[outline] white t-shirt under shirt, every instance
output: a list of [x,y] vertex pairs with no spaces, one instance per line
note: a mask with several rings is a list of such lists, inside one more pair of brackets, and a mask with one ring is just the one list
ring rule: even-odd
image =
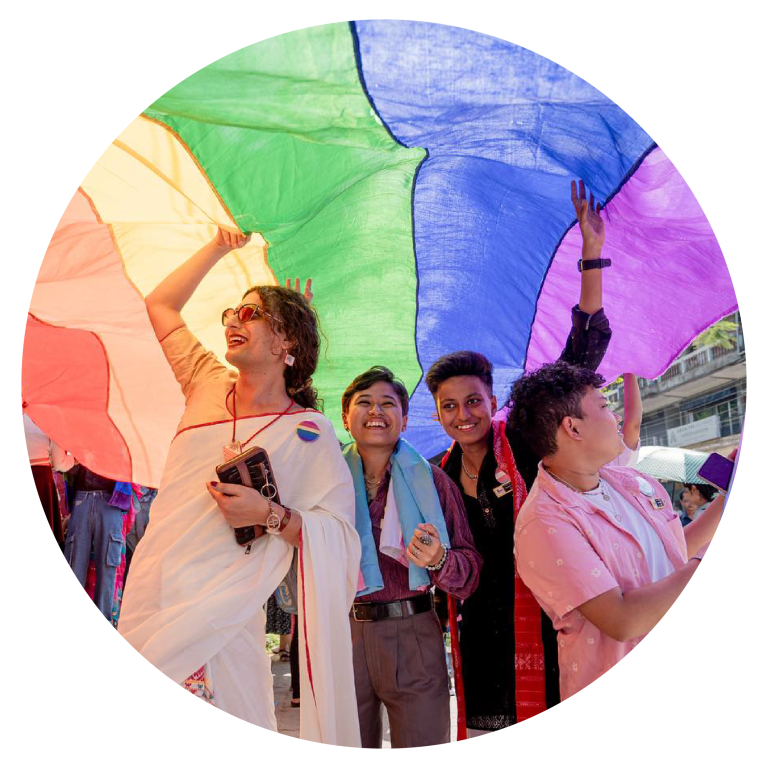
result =
[[[583,495],[593,504],[608,514],[616,524],[636,539],[645,554],[646,559],[653,582],[659,581],[674,572],[674,567],[669,558],[658,534],[640,512],[630,505],[628,501],[605,480],[601,478],[599,489],[587,492]],[[604,499],[603,490],[610,499]]]

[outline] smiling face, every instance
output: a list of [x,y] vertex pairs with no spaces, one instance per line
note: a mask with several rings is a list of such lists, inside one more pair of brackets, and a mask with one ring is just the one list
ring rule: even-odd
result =
[[478,376],[454,376],[440,383],[435,394],[435,398],[440,421],[447,435],[464,447],[486,441],[491,427],[491,419],[497,408],[496,398],[491,394],[483,381]]
[[[242,324],[236,313],[226,321],[225,330],[227,345],[225,359],[239,370],[267,365],[281,364],[284,357],[284,335],[274,332],[268,320],[255,314],[248,322]],[[235,307],[236,311],[242,304],[254,304],[263,308],[263,302],[257,292],[251,292]]]
[[403,408],[397,393],[390,383],[383,381],[377,381],[368,388],[355,393],[351,399],[347,412],[342,415],[344,424],[359,447],[394,448],[407,423],[407,416],[403,416]]

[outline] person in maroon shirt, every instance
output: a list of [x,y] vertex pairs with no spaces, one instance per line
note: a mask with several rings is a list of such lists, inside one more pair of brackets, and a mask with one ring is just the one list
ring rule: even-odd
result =
[[[425,569],[430,579],[421,590],[411,588],[408,565],[382,549],[382,529],[391,483],[393,453],[403,451],[402,432],[406,429],[409,397],[406,388],[386,367],[376,366],[355,378],[342,395],[342,419],[362,463],[362,473],[352,475],[357,484],[364,483],[373,540],[383,588],[356,597],[350,616],[357,702],[362,747],[378,748],[382,746],[382,704],[387,708],[392,748],[422,746],[450,742],[449,685],[441,624],[434,609],[430,584],[460,599],[466,599],[477,587],[482,561],[474,545],[460,491],[446,473],[424,461],[423,470],[434,484],[449,540],[442,542],[436,526],[424,521],[411,530],[402,529],[402,543],[408,542],[404,553],[410,563]],[[356,488],[358,499],[364,489]]]

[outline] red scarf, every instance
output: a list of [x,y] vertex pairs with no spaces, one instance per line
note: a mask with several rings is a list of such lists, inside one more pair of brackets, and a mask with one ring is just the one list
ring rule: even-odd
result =
[[[514,630],[516,722],[520,722],[546,710],[545,668],[541,629],[541,609],[530,591],[520,577],[515,564],[514,583]],[[497,418],[492,421],[494,455],[498,468],[508,475],[512,484],[513,502],[513,521],[516,522],[519,511],[527,496],[525,484],[516,466],[510,444],[506,435],[506,419]],[[457,610],[455,598],[449,595],[448,600],[452,658],[454,667],[458,715],[458,740],[466,739],[466,714],[458,635]],[[440,464],[444,468],[454,447],[453,443]]]

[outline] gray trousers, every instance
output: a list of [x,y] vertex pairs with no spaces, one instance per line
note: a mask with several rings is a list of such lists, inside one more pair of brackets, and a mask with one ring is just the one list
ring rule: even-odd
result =
[[382,704],[386,707],[390,725],[391,746],[395,748],[426,746],[450,742],[449,682],[441,627],[435,611],[431,610],[408,618],[394,618],[371,622],[358,622],[350,617],[356,693],[362,748],[378,748],[382,747]]

